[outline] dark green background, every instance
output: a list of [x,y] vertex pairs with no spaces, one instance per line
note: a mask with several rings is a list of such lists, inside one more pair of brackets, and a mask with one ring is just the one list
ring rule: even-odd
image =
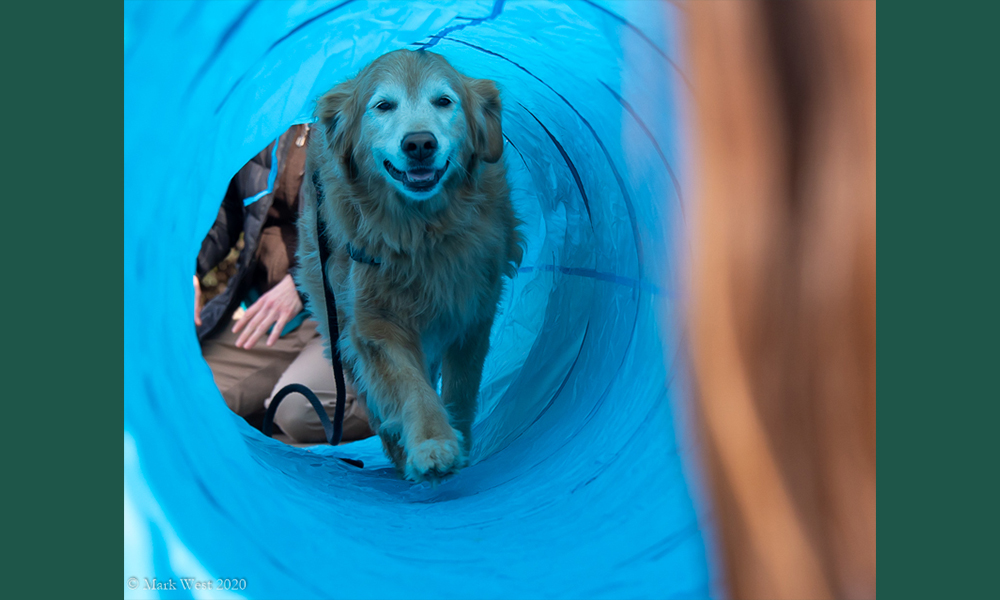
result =
[[8,3],[0,14],[3,50],[2,84],[3,112],[3,250],[5,270],[3,336],[8,344],[2,401],[5,430],[3,544],[7,558],[2,595],[7,598],[78,597],[116,597],[123,584],[117,562],[122,546],[118,531],[122,519],[117,486],[119,447],[117,426],[122,379],[122,237],[122,78],[121,74],[122,18],[121,4]]

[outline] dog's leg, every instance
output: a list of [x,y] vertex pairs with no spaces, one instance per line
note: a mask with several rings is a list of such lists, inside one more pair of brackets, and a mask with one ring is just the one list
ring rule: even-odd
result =
[[398,474],[401,478],[405,478],[406,455],[401,443],[399,435],[391,433],[383,429],[379,431],[379,436],[382,442],[385,453],[392,460]]
[[405,478],[405,453],[401,445],[399,432],[392,432],[382,426],[381,420],[376,413],[377,408],[372,401],[368,401],[368,419],[371,430],[377,433],[382,443],[385,454],[393,463],[400,478]]
[[451,425],[441,399],[430,386],[425,375],[424,359],[416,335],[407,335],[399,327],[385,321],[361,323],[362,319],[357,319],[358,328],[352,331],[353,341],[361,359],[369,404],[375,403],[375,408],[380,418],[379,434],[383,441],[387,453],[406,478],[416,482],[427,481],[435,482],[455,473],[463,466],[460,435]]
[[472,442],[471,431],[477,408],[477,399],[485,358],[489,349],[489,336],[492,324],[492,318],[472,327],[464,339],[455,342],[446,350],[443,363],[443,399],[452,425],[462,436],[462,464],[467,464]]

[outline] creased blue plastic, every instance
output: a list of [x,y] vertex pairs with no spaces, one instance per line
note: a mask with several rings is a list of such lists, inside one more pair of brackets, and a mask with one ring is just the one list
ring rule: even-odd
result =
[[[245,578],[247,587],[236,595],[258,598],[636,598],[703,597],[713,592],[704,509],[696,501],[686,444],[678,444],[676,411],[686,406],[679,382],[674,233],[684,228],[674,91],[688,85],[679,70],[675,26],[679,10],[667,3],[377,2],[126,3],[124,23],[125,125],[124,290],[125,577]],[[388,50],[426,47],[445,56],[465,74],[495,79],[503,92],[507,163],[513,196],[528,242],[524,265],[503,298],[485,371],[471,467],[434,489],[397,480],[374,439],[335,448],[296,449],[265,438],[228,411],[200,354],[193,327],[191,278],[196,255],[232,174],[292,123],[309,121],[316,97]],[[360,457],[367,466],[357,471],[334,456]],[[215,592],[176,592],[186,598],[226,595]],[[125,597],[154,597],[141,587]]]

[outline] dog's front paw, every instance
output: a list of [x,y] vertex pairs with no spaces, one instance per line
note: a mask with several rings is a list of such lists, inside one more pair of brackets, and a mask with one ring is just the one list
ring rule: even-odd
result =
[[405,475],[408,480],[419,483],[425,481],[436,483],[443,480],[452,475],[465,466],[467,460],[459,434],[452,432],[453,436],[446,438],[436,438],[426,439],[406,449],[406,464]]

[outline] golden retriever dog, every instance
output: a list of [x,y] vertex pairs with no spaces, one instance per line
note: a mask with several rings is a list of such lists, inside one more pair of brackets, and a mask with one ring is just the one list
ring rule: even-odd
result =
[[[483,363],[489,348],[489,335],[506,276],[513,277],[522,258],[522,241],[509,195],[504,164],[500,93],[492,81],[465,77],[440,56],[426,51],[399,50],[379,57],[356,76],[323,94],[316,107],[317,122],[309,141],[303,211],[299,220],[298,283],[329,344],[318,243],[327,244],[331,257],[326,271],[336,300],[340,332],[339,346],[347,376],[366,395],[371,424],[400,475],[414,482],[438,482],[467,465]],[[328,228],[322,240],[317,239],[317,208]],[[435,390],[441,376],[441,397]]]

